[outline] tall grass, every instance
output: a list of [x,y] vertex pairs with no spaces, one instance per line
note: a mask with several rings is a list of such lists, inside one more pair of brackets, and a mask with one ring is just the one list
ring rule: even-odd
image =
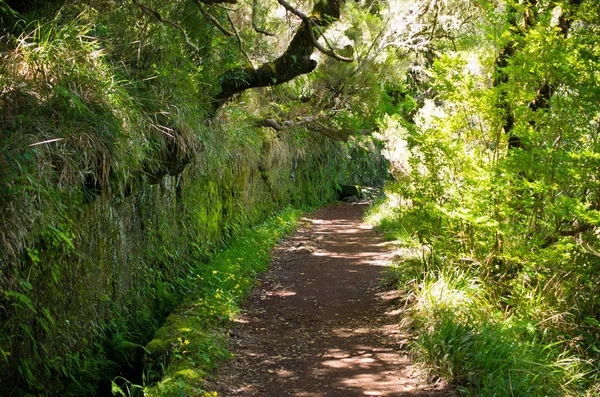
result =
[[578,382],[590,368],[581,360],[569,355],[561,342],[554,342],[539,334],[532,323],[505,315],[493,307],[486,295],[483,286],[478,278],[461,270],[445,270],[428,273],[417,288],[416,300],[409,313],[415,324],[419,334],[415,345],[420,359],[441,376],[457,384],[466,395],[487,396],[527,396],[577,395]]
[[465,267],[426,248],[416,240],[408,238],[406,231],[400,228],[400,213],[387,199],[372,209],[367,218],[396,239],[401,253],[388,273],[392,283],[408,295],[402,325],[417,334],[413,345],[415,357],[431,375],[439,376],[454,384],[463,396],[576,396],[594,392],[590,383],[595,369],[592,363],[578,356],[568,340],[559,338],[533,317],[526,316],[524,310],[508,310],[495,291],[494,281],[483,278],[476,267]]

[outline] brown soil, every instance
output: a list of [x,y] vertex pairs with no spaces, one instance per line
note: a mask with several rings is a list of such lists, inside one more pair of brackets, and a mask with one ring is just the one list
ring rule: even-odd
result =
[[392,247],[384,242],[371,228],[360,222],[366,205],[339,203],[321,209],[304,219],[296,235],[277,247],[273,264],[247,302],[244,310],[231,330],[230,348],[234,355],[208,383],[206,388],[217,391],[220,396],[287,396],[310,397],[399,396],[451,396],[453,392],[441,383],[433,384],[425,382],[421,373],[409,358],[406,348],[408,337],[399,331],[399,295],[394,291],[385,291],[380,282],[386,264],[393,255]]

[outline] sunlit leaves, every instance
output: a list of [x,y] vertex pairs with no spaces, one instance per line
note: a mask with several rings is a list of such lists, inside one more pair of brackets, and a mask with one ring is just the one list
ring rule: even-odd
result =
[[[426,82],[433,92],[432,97],[419,103],[418,112],[402,121],[392,122],[386,118],[381,126],[399,185],[395,192],[401,196],[396,212],[388,215],[427,250],[430,259],[424,258],[425,267],[434,262],[443,269],[458,267],[476,269],[506,312],[538,323],[531,332],[563,332],[573,337],[587,331],[581,320],[596,314],[599,291],[600,248],[598,244],[600,199],[599,59],[600,37],[597,24],[598,11],[587,2],[580,8],[566,5],[560,10],[551,2],[509,2],[496,8],[495,3],[483,3],[488,23],[475,24],[486,32],[477,43],[440,54],[425,70]],[[559,16],[573,18],[569,34],[557,24]],[[519,137],[520,148],[508,147],[509,136]],[[510,114],[515,120],[509,127],[505,121]]]

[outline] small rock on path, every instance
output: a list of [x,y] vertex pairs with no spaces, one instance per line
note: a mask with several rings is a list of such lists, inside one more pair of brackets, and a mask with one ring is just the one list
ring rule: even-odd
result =
[[408,337],[398,331],[399,318],[397,308],[400,298],[396,291],[382,291],[380,282],[385,266],[393,255],[391,247],[369,227],[360,222],[366,205],[338,203],[319,210],[304,218],[297,233],[278,247],[272,267],[261,278],[261,285],[256,287],[232,329],[229,347],[234,355],[206,384],[207,389],[217,391],[220,396],[250,396],[343,397],[374,396],[437,397],[454,395],[443,383],[432,384],[425,382],[421,372],[413,365],[405,349]]

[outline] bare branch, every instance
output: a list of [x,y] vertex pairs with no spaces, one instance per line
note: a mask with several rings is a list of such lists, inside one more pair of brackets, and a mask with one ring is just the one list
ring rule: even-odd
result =
[[198,0],[194,0],[194,1],[202,14],[207,19],[224,34],[229,37],[233,36],[236,34],[226,29],[214,16],[204,9],[203,4],[202,6],[202,1]]
[[[373,41],[364,55],[359,55],[358,60],[358,64],[354,71],[350,73],[350,77],[356,75],[367,63],[371,61],[370,54],[374,49],[377,42],[382,36],[386,30],[389,24],[389,20],[386,21],[384,26],[379,32],[376,36]],[[373,57],[377,55],[376,53]]]
[[284,130],[285,126],[281,124],[276,120],[274,119],[269,118],[267,119],[261,119],[256,122],[256,126],[259,126],[271,128],[278,132]]
[[238,31],[237,28],[232,20],[230,15],[228,11],[225,11],[226,13],[227,18],[233,30],[235,36],[238,42],[238,46],[240,51],[247,59],[252,68],[256,68],[255,67],[250,57],[243,47],[243,43]]
[[[304,18],[284,53],[275,59],[264,63],[255,68],[248,66],[240,66],[226,71],[219,77],[220,91],[215,95],[211,115],[214,115],[227,100],[236,94],[251,88],[274,86],[287,82],[302,74],[310,73],[317,67],[317,61],[311,58],[315,48],[314,41],[313,22]],[[340,6],[343,0],[328,0],[315,2],[311,13],[319,18],[315,18],[314,23],[319,23],[320,28],[324,30],[340,17]]]
[[[419,50],[430,44],[430,39],[426,39],[425,36],[428,35],[427,26],[419,22],[429,11],[432,5],[435,7],[438,2],[435,0],[422,0],[414,5],[402,18],[402,21],[394,26],[383,35],[379,42],[376,53],[378,53],[389,47],[393,47],[404,48],[414,50]],[[408,28],[405,32],[399,27]]]
[[134,4],[136,4],[143,12],[157,20],[162,23],[167,24],[177,29],[182,33],[187,44],[199,55],[200,51],[198,47],[190,41],[189,37],[185,29],[178,24],[170,20],[163,18],[157,11],[146,6],[141,3],[137,0],[132,0]]
[[373,132],[369,130],[363,130],[351,132],[343,129],[339,129],[326,124],[320,120],[326,121],[328,118],[313,116],[311,117],[303,117],[296,121],[285,121],[281,123],[276,120],[271,118],[258,120],[255,125],[271,128],[278,132],[284,131],[285,129],[297,127],[302,127],[325,136],[333,140],[340,141],[347,141],[351,135],[369,135]]
[[258,27],[257,19],[258,9],[258,0],[254,0],[253,2],[252,11],[252,19],[251,17],[252,25],[253,29],[257,32],[268,36],[275,36],[274,34],[264,30]]
[[435,13],[433,19],[433,25],[432,25],[430,34],[428,40],[428,42],[431,42],[434,37],[436,29],[437,29],[438,18],[440,9],[439,8],[438,3],[436,3],[435,6]]
[[[315,37],[313,29],[310,29],[310,36],[313,43],[316,48],[323,53],[339,61],[344,62],[353,62],[355,58],[349,57],[345,57],[338,54],[332,49],[328,49],[323,46],[319,43],[317,38]],[[318,25],[314,24],[311,20],[312,27],[318,29]]]
[[284,0],[277,0],[279,4],[283,6],[287,11],[295,15],[304,21],[306,22],[310,19],[306,15],[292,6]]
[[221,4],[214,4],[214,6],[228,11],[237,12],[239,9],[228,7]]

